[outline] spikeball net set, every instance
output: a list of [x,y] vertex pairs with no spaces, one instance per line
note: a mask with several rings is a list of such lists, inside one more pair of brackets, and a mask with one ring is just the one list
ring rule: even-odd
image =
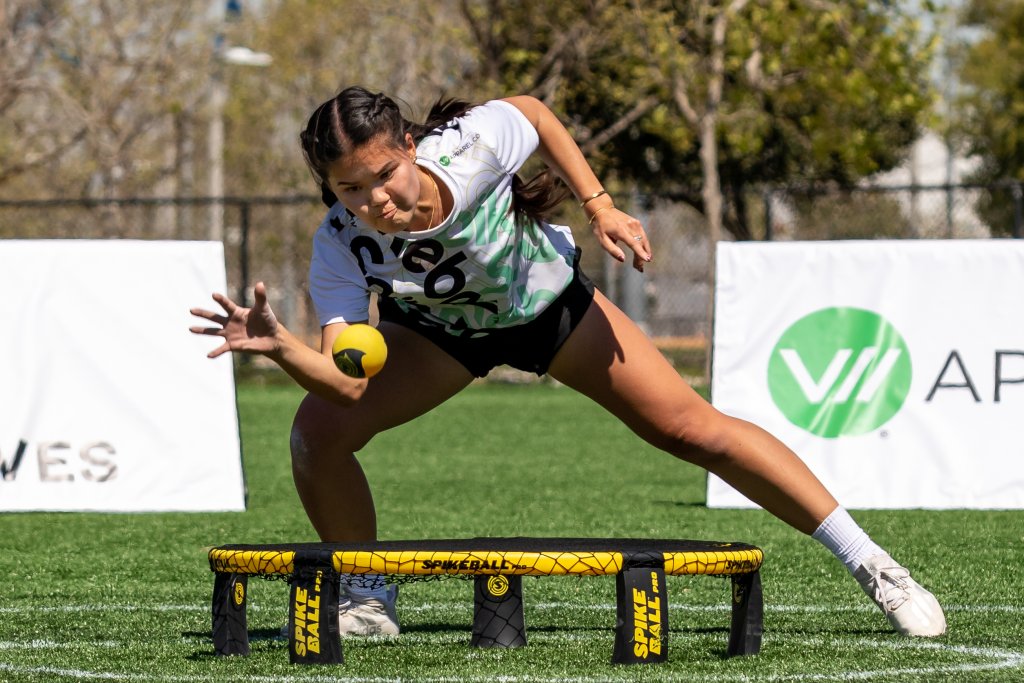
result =
[[759,570],[764,556],[760,549],[748,544],[684,540],[547,538],[478,538],[449,540],[385,541],[346,544],[226,545],[209,550],[209,562],[215,577],[212,606],[214,647],[217,655],[248,655],[249,649],[246,609],[248,576],[286,580],[290,585],[288,634],[290,662],[300,664],[344,662],[338,620],[339,578],[346,574],[346,584],[358,586],[360,576],[369,584],[384,576],[393,583],[452,577],[474,579],[474,615],[470,645],[481,648],[526,646],[527,634],[523,613],[522,576],[615,576],[617,592],[613,663],[654,663],[667,661],[668,609],[666,575],[705,575],[731,578],[731,624],[727,655],[757,654],[761,643],[763,602]]

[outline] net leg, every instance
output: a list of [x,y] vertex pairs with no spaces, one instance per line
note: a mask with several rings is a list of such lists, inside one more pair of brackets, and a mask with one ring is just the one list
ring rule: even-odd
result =
[[215,652],[219,656],[248,655],[250,650],[247,627],[246,603],[247,599],[247,575],[216,572],[212,602],[212,633]]
[[657,663],[668,661],[668,604],[664,568],[647,566],[649,567],[626,567],[616,575],[617,613],[615,639],[612,662],[624,664]]
[[527,645],[525,623],[523,611],[522,577],[517,575],[477,575],[474,581],[474,617],[471,646],[486,648],[496,647],[505,648],[521,647]]
[[732,621],[727,656],[757,654],[760,650],[763,628],[763,596],[759,570],[751,573],[732,576]]
[[312,566],[299,568],[291,585],[289,611],[289,661],[293,664],[341,664],[344,660],[338,620],[339,587],[337,575],[324,567]]

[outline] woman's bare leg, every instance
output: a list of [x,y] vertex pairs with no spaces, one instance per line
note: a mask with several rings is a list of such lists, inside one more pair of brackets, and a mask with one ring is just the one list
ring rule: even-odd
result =
[[697,394],[678,374],[656,348],[647,336],[599,291],[585,317],[556,356],[549,370],[551,376],[595,400],[652,445],[712,472],[783,521],[810,535],[839,504],[806,466],[786,445],[764,430],[748,422],[721,414]]
[[307,514],[322,541],[327,543],[376,540],[376,516],[372,495],[362,468],[354,454],[376,434],[426,413],[465,387],[474,378],[463,366],[425,338],[401,326],[382,323],[379,328],[388,343],[389,357],[385,368],[370,381],[362,399],[353,407],[341,407],[310,394],[304,399],[294,420],[291,438],[293,475],[298,492]]
[[[946,631],[943,609],[933,595],[910,578],[910,573],[870,540],[800,459],[781,442],[752,423],[722,415],[694,392],[678,375],[638,327],[598,292],[592,305],[550,367],[549,374],[597,401],[651,444],[713,472],[762,507],[800,531],[813,535],[840,558],[898,632],[915,636],[938,636]],[[842,525],[844,534],[857,538],[859,550],[849,558],[823,520]]]

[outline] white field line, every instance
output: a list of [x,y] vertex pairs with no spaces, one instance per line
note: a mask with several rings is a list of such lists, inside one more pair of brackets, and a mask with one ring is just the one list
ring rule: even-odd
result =
[[[787,682],[891,680],[904,676],[961,676],[976,672],[1024,668],[1024,653],[1001,649],[954,645],[918,639],[896,640],[875,640],[864,638],[789,638],[776,642],[822,648],[850,647],[873,651],[880,649],[930,652],[972,658],[980,661],[840,672],[758,675],[715,673],[698,679],[690,673],[663,679],[701,682],[750,683],[754,681]],[[224,680],[224,671],[213,675],[181,675],[134,672],[112,672],[50,666],[31,666],[0,662],[0,672],[52,679],[134,681],[156,683],[212,683]],[[114,611],[207,613],[210,608],[205,605],[101,605],[97,604],[26,608],[14,607],[0,608],[0,614],[55,612],[91,612]],[[343,677],[343,670],[325,676],[317,674],[276,676],[242,675],[245,680],[260,683],[271,683],[347,681],[351,683],[387,683],[404,681],[399,677]],[[473,683],[491,681],[502,683],[581,683],[601,680],[593,677],[567,678],[550,678],[526,675],[509,675],[498,677],[441,677],[426,679],[427,683]],[[107,641],[87,642],[60,642],[36,639],[28,641],[0,641],[0,653],[24,650],[103,648],[124,647],[123,643]],[[767,611],[820,613],[832,611],[873,610],[872,606],[835,608],[818,605],[767,605]],[[565,602],[552,602],[529,605],[530,609],[597,610],[615,610],[614,604],[584,605]],[[560,634],[537,632],[529,635],[534,642],[552,642],[604,638],[604,634]],[[980,612],[985,611],[1020,613],[1024,608],[1013,605],[965,605],[947,607],[948,611]],[[407,633],[402,639],[410,643],[440,644],[448,640],[437,634]],[[725,612],[728,606],[679,605],[671,610],[685,612]],[[452,604],[428,605],[402,606],[412,611],[452,609]],[[463,642],[465,637],[452,635],[451,643]]]
[[[903,676],[957,676],[977,672],[1024,668],[1024,653],[991,648],[949,645],[923,640],[882,641],[869,639],[839,639],[803,638],[787,640],[792,643],[815,647],[835,647],[839,645],[850,645],[874,652],[881,648],[953,653],[989,661],[837,672],[770,675],[759,674],[755,675],[715,673],[703,678],[695,677],[692,672],[660,679],[712,683],[749,683],[766,681],[770,683],[801,683],[807,681],[858,681],[875,680],[890,681]],[[213,675],[172,675],[131,672],[105,672],[47,666],[22,666],[0,662],[0,672],[78,680],[144,681],[154,683],[205,683],[225,680],[223,672]],[[426,683],[484,683],[495,681],[502,683],[588,683],[602,679],[590,677],[556,678],[525,675],[489,676],[485,678],[468,676],[427,678],[416,678]],[[344,677],[335,670],[334,675],[324,676],[316,675],[278,676],[244,675],[244,680],[259,683],[341,682],[358,683],[402,683],[402,677]],[[614,680],[626,680],[620,676]]]
[[[190,612],[209,613],[211,605],[138,605],[116,604],[83,604],[75,605],[0,607],[0,614],[102,612],[112,611],[135,612]],[[866,603],[858,605],[838,606],[777,604],[764,604],[765,612],[796,613],[865,612],[873,612],[877,610],[875,606]],[[526,603],[525,610],[554,610],[613,611],[617,608],[614,603],[595,604],[591,603],[583,604],[567,602]],[[945,612],[979,612],[1024,613],[1024,605],[943,605]],[[400,609],[404,612],[461,611],[471,611],[471,604],[450,603],[428,604],[402,604]],[[728,612],[731,608],[728,604],[712,605],[682,605],[670,605],[669,612]],[[284,611],[285,607],[269,606],[251,602],[247,607],[248,611]]]
[[114,641],[77,641],[61,642],[38,639],[26,641],[0,641],[0,651],[5,650],[34,649],[32,650],[45,649],[72,649],[93,648],[97,647],[104,648],[116,648],[122,645]]
[[[232,680],[222,673],[214,675],[166,675],[158,674],[102,672],[79,669],[44,666],[19,666],[0,662],[0,671],[35,676],[45,676],[47,680],[59,679],[88,680],[104,680],[159,683],[222,683],[226,680]],[[404,680],[400,678],[382,678],[323,676],[318,675],[302,676],[272,676],[243,674],[235,679],[258,683],[399,683]]]

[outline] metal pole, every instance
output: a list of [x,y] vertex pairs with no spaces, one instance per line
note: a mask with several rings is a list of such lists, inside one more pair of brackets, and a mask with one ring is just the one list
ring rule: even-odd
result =
[[208,194],[211,200],[209,218],[208,239],[212,241],[224,241],[224,206],[223,202],[224,188],[224,113],[227,97],[227,90],[223,70],[223,65],[219,57],[215,56],[210,93],[210,116],[208,136]]
[[241,306],[248,306],[247,299],[247,295],[249,279],[249,248],[250,226],[250,202],[244,201],[239,205],[240,213],[240,243],[239,247],[240,269],[240,279],[237,300]]
[[229,46],[225,34],[228,24],[239,20],[242,12],[241,0],[228,0],[218,5],[217,30],[214,39],[212,74],[210,89],[210,115],[208,148],[210,213],[209,240],[224,241],[224,148],[225,144],[224,127],[225,109],[228,97],[227,76],[225,70],[228,65],[266,67],[274,61],[270,54],[256,52],[244,46]]
[[[243,201],[239,204],[240,218],[240,236],[239,253],[240,281],[238,286],[237,301],[239,305],[245,307],[249,306],[247,293],[249,280],[249,249],[250,227],[250,216],[251,202]],[[238,354],[240,366],[250,366],[253,358],[248,354]]]
[[[647,317],[647,309],[646,280],[644,274],[639,272],[632,268],[633,253],[628,247],[623,247],[626,258],[625,262],[616,270],[620,271],[619,307],[646,333],[650,333]],[[634,191],[631,198],[631,205],[633,214],[644,226],[650,236],[649,215],[646,210],[645,198]]]
[[1024,190],[1021,182],[1015,182],[1011,188],[1014,204],[1014,212],[1013,237],[1017,239],[1024,238]]

